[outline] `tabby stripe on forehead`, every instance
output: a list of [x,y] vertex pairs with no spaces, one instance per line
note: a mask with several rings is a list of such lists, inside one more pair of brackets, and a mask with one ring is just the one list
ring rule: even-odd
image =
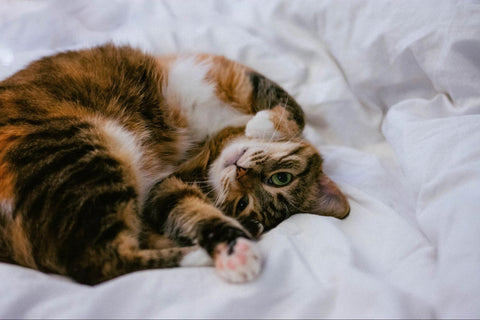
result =
[[291,156],[296,155],[305,149],[305,146],[299,146],[288,154],[281,157],[277,160],[279,162],[286,158]]
[[285,160],[285,158],[288,158],[298,154],[299,153],[306,148],[304,146],[300,146],[288,154],[281,157],[276,161],[271,170],[274,171],[282,169],[291,169],[296,167],[298,162],[292,159],[289,159]]
[[307,164],[305,168],[301,173],[297,174],[297,177],[302,177],[306,175],[313,169],[314,169],[319,166],[322,162],[322,160],[320,156],[316,154],[315,154],[309,158],[307,162]]
[[273,164],[271,170],[274,171],[282,169],[294,169],[292,168],[298,167],[298,161],[290,160],[282,160],[284,161],[279,161]]

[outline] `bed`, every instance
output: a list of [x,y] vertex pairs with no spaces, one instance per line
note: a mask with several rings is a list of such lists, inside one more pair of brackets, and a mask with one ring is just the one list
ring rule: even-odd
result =
[[282,0],[236,1],[63,0],[13,1],[5,0],[0,3],[0,79],[4,79],[37,58],[63,50],[84,48],[108,42],[133,45],[153,54],[204,52],[221,54],[255,68],[285,87],[304,108],[307,119],[306,137],[318,147],[325,159],[325,170],[347,195],[351,206],[351,215],[344,220],[305,214],[295,215],[264,235],[258,243],[264,258],[263,272],[256,281],[240,285],[226,283],[217,276],[213,268],[201,267],[142,271],[126,275],[93,287],[81,285],[59,276],[50,275],[13,265],[0,263],[1,293],[0,318],[373,318],[480,318],[480,3],[476,1],[394,1],[374,0],[352,1],[294,1]]

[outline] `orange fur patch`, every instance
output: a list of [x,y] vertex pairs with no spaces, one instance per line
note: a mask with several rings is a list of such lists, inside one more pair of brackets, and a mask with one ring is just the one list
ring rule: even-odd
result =
[[283,133],[286,138],[291,138],[299,136],[301,133],[300,129],[297,123],[293,119],[289,118],[290,116],[289,112],[285,108],[281,106],[276,106],[270,110],[270,119],[274,125],[275,130]]
[[38,268],[33,258],[32,253],[32,246],[24,230],[22,220],[20,216],[15,219],[9,225],[10,240],[12,244],[13,258],[18,264],[32,268]]
[[205,61],[211,63],[211,66],[206,78],[216,83],[216,96],[222,101],[234,107],[245,114],[252,114],[254,113],[251,105],[253,89],[248,76],[247,67],[233,61],[229,60],[222,56],[209,55],[205,54],[202,54],[197,56],[200,61]]
[[17,144],[19,139],[28,131],[20,127],[3,127],[0,133],[0,199],[12,199],[13,197],[14,175],[10,171],[7,164],[4,159],[9,149]]
[[169,239],[164,235],[161,235],[156,233],[152,233],[150,234],[149,234],[147,239],[146,241],[146,245],[148,248],[157,249],[162,249],[171,248],[176,246],[175,242]]

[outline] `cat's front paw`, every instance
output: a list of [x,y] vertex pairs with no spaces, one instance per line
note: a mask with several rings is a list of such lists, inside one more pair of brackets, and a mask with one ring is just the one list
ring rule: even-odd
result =
[[278,105],[270,109],[257,112],[253,118],[249,120],[246,126],[245,133],[246,137],[257,138],[271,141],[288,140],[301,135],[302,127],[299,123],[297,123],[285,107]]
[[275,124],[272,120],[270,110],[263,110],[256,113],[254,117],[248,121],[245,130],[245,134],[247,137],[254,138],[270,140],[279,140],[283,138],[283,134],[275,128]]
[[217,272],[223,279],[229,282],[238,283],[247,282],[252,280],[261,272],[261,255],[255,243],[244,238],[238,238],[228,243],[221,243],[216,246],[214,252],[214,261]]

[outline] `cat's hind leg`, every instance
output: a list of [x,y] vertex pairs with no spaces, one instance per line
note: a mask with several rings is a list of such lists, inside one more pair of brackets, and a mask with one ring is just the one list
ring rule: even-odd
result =
[[66,268],[68,276],[81,283],[93,285],[132,272],[150,269],[168,268],[179,267],[186,256],[198,249],[196,246],[182,247],[174,247],[159,249],[141,249],[136,238],[129,230],[120,232],[111,242],[92,247],[86,249],[83,254],[69,263]]
[[[214,266],[212,259],[204,249],[198,246],[188,246],[192,249],[184,256],[180,262],[180,267]],[[142,241],[142,248],[157,249],[167,249],[172,248],[178,246],[175,241],[173,241],[166,236],[147,230],[143,236],[141,237],[145,240]]]

